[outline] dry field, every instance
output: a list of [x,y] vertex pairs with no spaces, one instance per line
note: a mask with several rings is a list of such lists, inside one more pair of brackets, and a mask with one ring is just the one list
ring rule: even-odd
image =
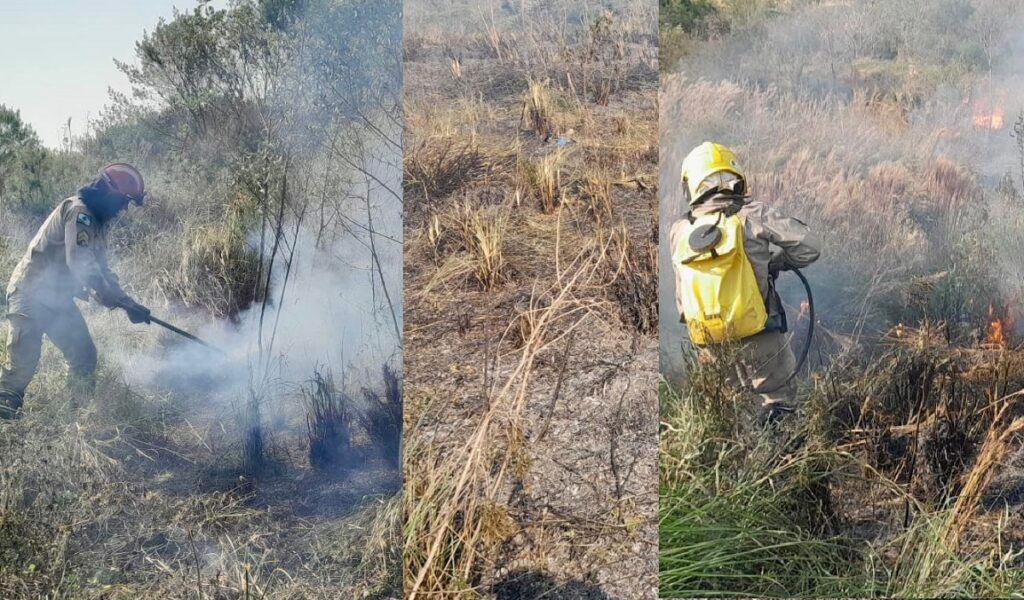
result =
[[654,9],[645,2],[567,3],[483,3],[412,1],[405,4],[405,383],[405,585],[408,598],[656,598],[656,280],[657,60]]

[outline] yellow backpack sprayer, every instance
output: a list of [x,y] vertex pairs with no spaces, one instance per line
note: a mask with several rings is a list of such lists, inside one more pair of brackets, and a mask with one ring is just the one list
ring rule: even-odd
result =
[[[740,340],[764,331],[768,322],[767,310],[750,261],[743,248],[743,223],[738,215],[717,212],[700,216],[688,216],[690,223],[673,255],[673,260],[682,267],[678,272],[677,284],[685,293],[680,294],[683,313],[693,344],[702,346]],[[800,270],[794,267],[785,268],[796,274],[805,289],[810,322],[805,342],[799,354],[795,369],[774,389],[759,391],[763,393],[771,393],[786,386],[797,374],[805,363],[811,347],[815,322],[813,296],[809,282]]]

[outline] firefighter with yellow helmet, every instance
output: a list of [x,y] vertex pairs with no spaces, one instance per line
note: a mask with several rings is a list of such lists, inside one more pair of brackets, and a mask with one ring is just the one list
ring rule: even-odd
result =
[[820,241],[805,223],[749,198],[744,172],[733,151],[719,144],[705,141],[689,153],[682,163],[681,178],[689,208],[685,217],[672,226],[669,237],[676,283],[676,305],[695,345],[703,347],[734,341],[740,344],[737,374],[741,383],[760,395],[763,402],[762,419],[772,421],[793,410],[796,392],[791,376],[796,367],[796,359],[787,339],[785,313],[773,283],[779,272],[792,268],[803,268],[819,258]]
[[121,162],[105,166],[90,184],[82,187],[76,195],[62,201],[42,224],[13,273],[7,288],[8,319],[7,360],[0,372],[0,418],[14,418],[22,405],[25,391],[35,373],[40,358],[43,336],[49,337],[68,361],[70,380],[75,390],[88,392],[93,385],[97,361],[97,353],[85,321],[73,299],[93,297],[103,306],[125,310],[130,321],[136,323],[150,322],[150,310],[128,297],[107,263],[106,252],[108,228],[113,219],[132,203],[142,207],[146,194],[142,175],[132,166]]

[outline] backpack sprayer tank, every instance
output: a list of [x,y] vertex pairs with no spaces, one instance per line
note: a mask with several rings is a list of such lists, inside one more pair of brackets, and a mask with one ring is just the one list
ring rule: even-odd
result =
[[[743,227],[738,215],[719,212],[697,217],[690,215],[690,231],[674,251],[673,260],[683,267],[679,270],[677,283],[685,292],[682,302],[683,314],[689,329],[691,341],[700,346],[742,339],[764,331],[768,320],[767,311],[749,259],[744,250]],[[796,367],[777,387],[760,393],[771,393],[784,387],[792,381],[806,362],[813,338],[815,317],[812,291],[808,281],[801,271],[794,267],[788,267],[800,280],[806,292],[810,321],[806,340],[798,356]]]

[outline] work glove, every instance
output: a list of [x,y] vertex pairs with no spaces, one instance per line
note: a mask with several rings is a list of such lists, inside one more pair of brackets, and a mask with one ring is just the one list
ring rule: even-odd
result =
[[768,264],[768,272],[774,277],[783,271],[791,269],[791,267],[787,262],[784,253],[780,250],[775,249],[771,252]]
[[133,324],[146,323],[150,323],[151,310],[133,300],[128,300],[123,306],[123,307],[127,314],[129,319]]

